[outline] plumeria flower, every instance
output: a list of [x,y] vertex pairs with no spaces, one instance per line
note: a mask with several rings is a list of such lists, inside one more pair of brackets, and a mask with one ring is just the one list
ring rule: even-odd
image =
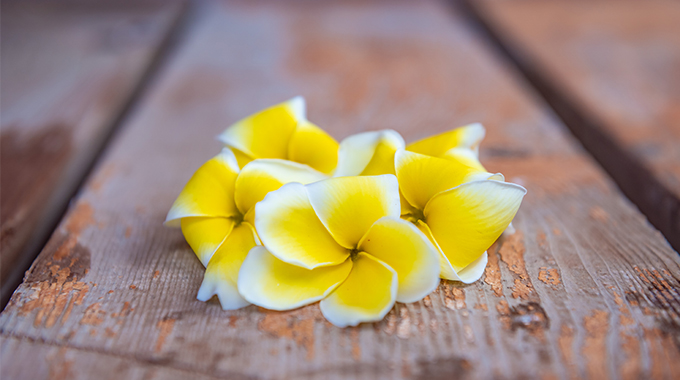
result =
[[[476,179],[486,176],[487,171],[481,163],[478,156],[479,151],[479,147],[487,132],[481,123],[474,123],[422,139],[407,145],[406,150],[413,152],[446,159],[461,162],[470,167],[477,169],[480,173]],[[503,233],[510,235],[516,232],[511,222]],[[504,181],[504,177],[499,173],[487,177],[490,179]]]
[[487,263],[487,250],[509,225],[516,213],[526,192],[524,188],[518,185],[497,180],[489,173],[483,174],[476,168],[457,160],[444,159],[411,152],[404,150],[398,150],[395,155],[396,172],[403,198],[408,202],[407,206],[402,205],[403,217],[412,222],[428,237],[440,252],[442,278],[470,283],[480,278]]
[[171,208],[166,219],[166,225],[181,227],[184,237],[206,269],[203,282],[198,292],[197,298],[205,302],[216,294],[224,310],[235,309],[248,305],[247,301],[240,296],[237,290],[237,280],[239,269],[249,250],[260,242],[254,229],[255,204],[264,198],[267,193],[276,189],[289,182],[311,183],[327,177],[323,174],[303,164],[277,159],[264,159],[252,161],[240,170],[233,152],[225,147],[222,152],[201,166],[188,182]]
[[[395,174],[394,159],[396,151],[401,149],[426,155],[454,161],[458,165],[463,164],[466,168],[465,181],[482,180],[486,179],[504,181],[504,177],[499,173],[493,174],[488,172],[480,162],[478,158],[479,146],[485,135],[485,129],[480,123],[474,123],[426,138],[406,145],[401,135],[393,130],[386,130],[366,132],[353,135],[340,142],[338,165],[334,176],[351,175]],[[413,213],[412,205],[401,195],[402,213],[408,215]],[[514,233],[511,222],[505,231],[508,235]]]
[[396,302],[415,302],[434,290],[439,282],[439,253],[427,237],[412,224],[400,218],[399,190],[396,177],[392,175],[331,178],[304,186],[297,183],[290,183],[267,195],[256,207],[255,225],[263,245],[252,249],[242,265],[237,286],[244,298],[254,304],[273,310],[289,310],[321,300],[320,308],[327,320],[340,327],[381,320]]
[[254,159],[267,158],[283,159],[305,164],[323,173],[330,174],[335,169],[337,162],[338,143],[324,131],[306,119],[306,107],[304,98],[299,96],[240,120],[231,126],[218,136],[219,140],[232,149],[241,167]]

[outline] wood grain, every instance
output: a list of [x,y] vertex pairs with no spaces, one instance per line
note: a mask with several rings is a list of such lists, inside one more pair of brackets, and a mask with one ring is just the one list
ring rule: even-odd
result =
[[[23,352],[33,352],[33,362],[64,354],[75,364],[68,369],[85,378],[113,378],[116,374],[106,369],[125,364],[133,366],[127,377],[137,379],[154,370],[220,378],[368,379],[533,378],[674,378],[679,372],[679,300],[680,258],[578,147],[537,95],[482,42],[462,17],[437,2],[302,3],[255,5],[241,2],[205,3],[198,12],[183,45],[158,78],[35,263],[0,318],[4,371],[21,372]],[[203,303],[194,299],[204,271],[179,232],[161,226],[165,214],[191,172],[220,149],[214,135],[242,116],[299,93],[308,97],[309,118],[339,138],[364,129],[396,128],[408,141],[477,120],[487,124],[488,136],[482,148],[483,163],[530,190],[515,222],[517,233],[497,242],[490,250],[489,264],[482,280],[469,286],[447,281],[420,303],[397,305],[382,322],[341,330],[324,321],[317,304],[287,312],[271,312],[252,306],[236,311],[222,311],[216,302]],[[32,373],[49,372],[49,364],[39,364]]]
[[574,133],[614,179],[624,192],[663,233],[677,250],[680,245],[680,91],[680,3],[659,0],[641,3],[632,1],[614,2],[523,1],[515,2],[473,1],[474,7],[513,59],[565,120]]
[[[146,361],[133,357],[123,357],[101,352],[56,346],[34,341],[0,337],[0,363],[2,368],[1,372],[4,379],[39,379],[62,380],[91,380],[93,373],[97,373],[99,378],[131,379],[135,378],[167,380],[184,379],[188,378],[200,380],[216,379],[214,377],[200,375],[189,371],[164,367],[162,363]],[[11,365],[8,359],[16,357],[38,357],[43,359],[22,365]]]
[[2,2],[2,63],[0,161],[1,166],[0,231],[2,295],[4,305],[26,270],[49,236],[75,190],[105,142],[129,100],[135,92],[179,14],[179,3],[136,3]]

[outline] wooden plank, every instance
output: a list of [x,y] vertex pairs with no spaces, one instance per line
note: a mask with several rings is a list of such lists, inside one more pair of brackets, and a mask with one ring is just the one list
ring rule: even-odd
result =
[[1,93],[2,101],[0,123],[1,167],[0,230],[2,295],[4,305],[33,259],[40,250],[64,211],[70,198],[104,144],[126,105],[140,84],[180,12],[179,3],[128,3],[2,2]]
[[680,3],[659,0],[646,2],[619,1],[615,2],[522,1],[516,2],[474,1],[474,7],[520,67],[554,106],[584,145],[612,176],[626,194],[664,234],[677,250],[680,246],[680,97],[680,18]]
[[[515,73],[502,65],[460,16],[434,1],[421,2],[304,3],[256,5],[240,2],[202,4],[184,44],[118,138],[0,317],[0,336],[27,343],[141,359],[167,368],[222,378],[523,378],[671,378],[679,373],[678,326],[680,263],[679,257],[567,135],[557,120]],[[515,224],[519,232],[494,244],[484,279],[468,286],[446,281],[423,302],[396,306],[382,322],[341,330],[324,321],[316,304],[289,312],[271,312],[252,306],[236,311],[222,311],[217,303],[194,300],[204,271],[179,232],[161,226],[170,205],[193,170],[220,149],[213,136],[243,115],[297,94],[307,95],[310,119],[329,130],[337,139],[365,129],[395,128],[410,140],[474,121],[484,122],[490,131],[482,149],[483,163],[530,189]],[[11,366],[26,365],[15,350],[6,350],[4,361]],[[93,379],[101,374],[97,365],[77,369]],[[103,363],[105,356],[92,356],[92,360]]]
[[[107,353],[56,346],[33,341],[10,338],[0,337],[0,366],[3,379],[15,379],[88,380],[92,379],[90,374],[97,373],[97,379],[105,380],[141,378],[151,380],[155,379],[164,380],[187,379],[208,380],[216,377],[199,375],[189,371],[164,367],[161,363],[157,363],[139,358],[114,355]],[[11,360],[17,357],[38,357],[44,360],[31,361],[30,365],[12,365]]]

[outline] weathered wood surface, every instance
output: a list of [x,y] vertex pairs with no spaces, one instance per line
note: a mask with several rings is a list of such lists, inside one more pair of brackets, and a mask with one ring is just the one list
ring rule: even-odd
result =
[[561,1],[548,2],[540,1],[473,1],[474,7],[495,33],[524,71],[558,109],[572,108],[571,113],[585,116],[585,123],[576,119],[568,112],[563,117],[571,120],[570,127],[588,149],[611,175],[627,195],[665,235],[677,250],[680,245],[680,2],[655,0],[642,2],[628,1],[583,2]]
[[106,4],[100,3],[2,2],[1,74],[2,78],[0,120],[2,132],[0,136],[1,193],[0,202],[0,259],[3,306],[46,240],[63,212],[71,195],[76,189],[153,60],[179,13],[179,4],[146,3]]
[[[194,377],[242,379],[274,378],[317,379],[325,378],[579,378],[670,379],[680,374],[679,298],[680,258],[576,145],[556,119],[515,72],[507,69],[461,17],[439,3],[270,3],[266,6],[232,2],[203,4],[183,44],[117,139],[0,317],[2,364],[5,373],[63,374],[77,378],[120,378],[114,369],[129,366],[128,378]],[[483,162],[492,170],[504,172],[509,180],[524,184],[530,190],[515,222],[517,233],[494,244],[483,280],[469,286],[444,281],[437,291],[419,303],[396,306],[382,322],[341,330],[324,321],[316,304],[289,312],[271,312],[252,306],[236,311],[222,311],[216,302],[203,303],[194,299],[204,270],[178,231],[162,227],[166,211],[193,170],[220,149],[213,136],[242,116],[299,93],[308,97],[309,118],[340,138],[365,129],[395,128],[410,140],[473,121],[485,122],[489,131],[482,149]],[[34,369],[22,369],[28,352]]]

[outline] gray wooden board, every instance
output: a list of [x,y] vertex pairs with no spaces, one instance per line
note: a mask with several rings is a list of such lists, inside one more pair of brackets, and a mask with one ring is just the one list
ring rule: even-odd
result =
[[1,105],[0,166],[1,175],[0,210],[1,279],[3,305],[44,243],[76,188],[104,144],[109,133],[149,67],[180,13],[178,2],[147,2],[130,3],[18,2],[2,2]]
[[[141,378],[154,368],[222,378],[433,378],[672,378],[678,374],[678,288],[680,273],[678,256],[571,139],[540,99],[477,37],[463,19],[438,2],[411,3],[269,3],[265,6],[238,2],[203,4],[182,46],[145,97],[14,296],[0,318],[3,370],[19,373],[18,367],[30,365],[22,352],[36,352],[30,363],[38,374],[48,372],[47,357],[62,349],[74,364],[66,369],[85,378],[119,378],[111,369],[124,360],[135,365],[128,378]],[[515,221],[517,233],[496,243],[490,250],[489,264],[482,280],[468,286],[446,281],[424,301],[395,307],[382,322],[341,330],[324,321],[316,304],[289,312],[271,312],[252,306],[236,311],[223,311],[215,301],[203,303],[194,299],[204,271],[179,232],[161,225],[169,206],[193,171],[220,149],[213,137],[236,119],[299,93],[308,97],[309,118],[339,139],[365,129],[395,128],[409,140],[478,120],[486,124],[489,134],[482,146],[482,160],[490,170],[503,172],[508,180],[523,184],[530,191]]]

